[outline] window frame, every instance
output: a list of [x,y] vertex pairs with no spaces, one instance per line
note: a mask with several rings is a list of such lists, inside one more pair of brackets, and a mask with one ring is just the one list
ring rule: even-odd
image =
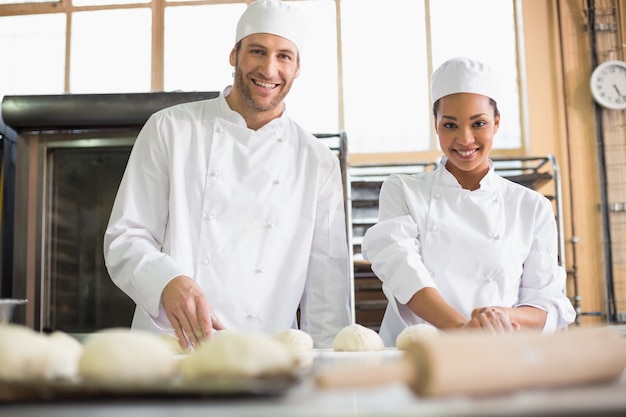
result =
[[[0,16],[10,16],[55,13],[66,14],[66,44],[64,93],[70,93],[70,64],[72,25],[72,15],[77,12],[102,10],[147,8],[151,10],[152,22],[151,53],[151,70],[150,85],[151,91],[163,91],[165,62],[164,63],[165,41],[164,37],[165,13],[166,7],[173,7],[203,5],[212,5],[228,3],[249,3],[250,0],[190,0],[176,1],[154,0],[144,3],[116,4],[88,6],[74,6],[70,0],[62,0],[58,2],[52,2],[13,4],[0,4]],[[519,51],[524,51],[523,26],[523,18],[521,8],[522,0],[512,0],[515,15],[516,47],[520,112],[520,131],[521,143],[519,148],[503,149],[493,149],[492,154],[500,156],[525,155],[529,146],[527,138],[529,128],[524,55]],[[363,153],[350,152],[350,160],[352,164],[371,163],[407,162],[439,159],[441,152],[437,147],[437,141],[433,126],[431,126],[429,139],[430,149],[426,151],[413,152]],[[337,93],[339,130],[344,130],[344,120],[342,74],[341,4],[341,0],[319,0],[320,1],[335,1],[337,21],[337,47],[339,88]],[[424,0],[427,12],[432,0]],[[430,49],[430,34],[427,30],[427,35]],[[432,66],[429,52],[428,65]],[[351,136],[348,131],[348,142]]]

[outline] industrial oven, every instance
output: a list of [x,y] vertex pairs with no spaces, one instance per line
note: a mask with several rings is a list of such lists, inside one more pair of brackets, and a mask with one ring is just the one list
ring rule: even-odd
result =
[[13,298],[28,299],[27,306],[14,312],[14,320],[41,330],[62,330],[72,333],[87,333],[101,328],[130,325],[135,304],[113,284],[105,268],[102,250],[102,242],[110,211],[134,141],[140,129],[151,113],[177,103],[216,97],[218,92],[121,94],[14,96],[5,96],[2,103],[2,113],[5,123],[17,132],[17,156],[15,186],[15,211],[13,245],[13,261],[10,286]]

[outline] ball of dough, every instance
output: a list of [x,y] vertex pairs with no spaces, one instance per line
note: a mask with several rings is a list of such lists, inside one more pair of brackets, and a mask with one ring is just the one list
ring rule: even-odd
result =
[[297,365],[297,357],[282,343],[270,336],[254,333],[231,331],[221,331],[214,334],[212,338],[205,342],[192,353],[187,356],[182,360],[180,368],[181,375],[186,379],[197,379],[209,376],[216,376],[233,375],[250,377],[287,374],[291,373]]
[[35,331],[28,327],[17,324],[4,324],[0,326],[0,380],[19,381],[27,381],[38,380],[42,378],[44,368],[49,344],[46,336]]
[[178,361],[169,343],[157,334],[144,331],[132,330],[134,331],[116,329],[97,332],[89,336],[84,342],[84,350],[79,363],[79,376],[86,381],[110,383],[146,383],[164,380],[173,376],[177,369]]
[[286,346],[293,352],[297,353],[308,352],[313,350],[313,340],[311,336],[307,333],[299,329],[290,328],[286,330],[280,331],[274,334],[273,337],[277,340],[282,343]]
[[82,354],[82,344],[76,339],[64,332],[56,331],[49,335],[43,334],[22,325],[2,325],[0,329],[0,379],[19,381],[35,381],[59,379],[72,379],[77,377],[78,363]]
[[74,379],[78,377],[78,365],[83,352],[83,346],[77,339],[66,333],[61,331],[56,331],[47,336],[48,346],[43,369],[43,378],[48,380],[55,379]]
[[404,328],[401,333],[397,336],[396,341],[396,347],[401,350],[406,350],[413,342],[427,338],[440,337],[439,331],[433,326],[429,324],[425,323],[422,323],[410,326]]
[[337,334],[333,342],[333,350],[338,351],[354,352],[357,351],[375,351],[384,350],[385,347],[382,339],[376,331],[356,323],[345,327]]

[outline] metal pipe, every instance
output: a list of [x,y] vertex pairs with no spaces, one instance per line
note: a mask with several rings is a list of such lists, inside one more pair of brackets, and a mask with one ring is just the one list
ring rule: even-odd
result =
[[156,93],[98,94],[33,95],[5,96],[2,102],[2,118],[7,125],[19,132],[23,130],[35,129],[39,130],[71,127],[75,129],[87,128],[139,126],[143,125],[151,114],[166,107],[181,103],[202,100],[217,97],[220,92],[160,92]]
[[[600,181],[600,191],[601,201],[600,206],[602,222],[603,238],[603,245],[605,272],[606,299],[607,305],[607,319],[609,323],[617,323],[616,306],[614,292],[613,267],[611,239],[611,232],[608,206],[606,168],[604,142],[602,110],[598,104],[594,102],[594,112],[596,124],[596,129],[597,149],[599,165],[598,169]],[[595,0],[587,0],[588,11],[588,28],[590,41],[591,59],[592,69],[598,65],[596,38],[595,11]]]

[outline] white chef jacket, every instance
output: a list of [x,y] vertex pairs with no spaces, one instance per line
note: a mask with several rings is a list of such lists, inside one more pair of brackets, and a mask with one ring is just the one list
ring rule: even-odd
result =
[[285,115],[256,131],[248,129],[242,116],[231,110],[225,99],[230,91],[230,85],[215,99],[177,105],[160,111],[150,117],[137,137],[118,191],[104,238],[104,253],[106,266],[114,283],[133,299],[137,306],[131,327],[163,333],[173,331],[160,302],[161,293],[168,282],[178,275],[189,275],[200,285],[220,320],[229,329],[259,331],[269,334],[295,326],[296,312],[300,306],[300,328],[312,336],[317,347],[328,347],[339,330],[350,323],[350,278],[342,184],[338,159],[328,147]]
[[565,270],[558,265],[556,222],[551,204],[546,197],[535,191],[506,179],[496,174],[490,161],[490,170],[480,183],[480,188],[474,191],[463,189],[453,175],[445,168],[445,156],[436,170],[412,175],[391,175],[384,183],[380,191],[379,222],[367,230],[362,243],[363,257],[371,262],[374,273],[381,279],[384,292],[389,301],[381,325],[380,334],[387,346],[395,346],[396,337],[406,326],[425,322],[405,305],[416,292],[425,287],[435,287],[447,302],[469,319],[474,308],[489,306],[515,307],[525,305],[540,308],[548,313],[543,332],[552,332],[573,322],[576,315],[570,300],[565,295]]

